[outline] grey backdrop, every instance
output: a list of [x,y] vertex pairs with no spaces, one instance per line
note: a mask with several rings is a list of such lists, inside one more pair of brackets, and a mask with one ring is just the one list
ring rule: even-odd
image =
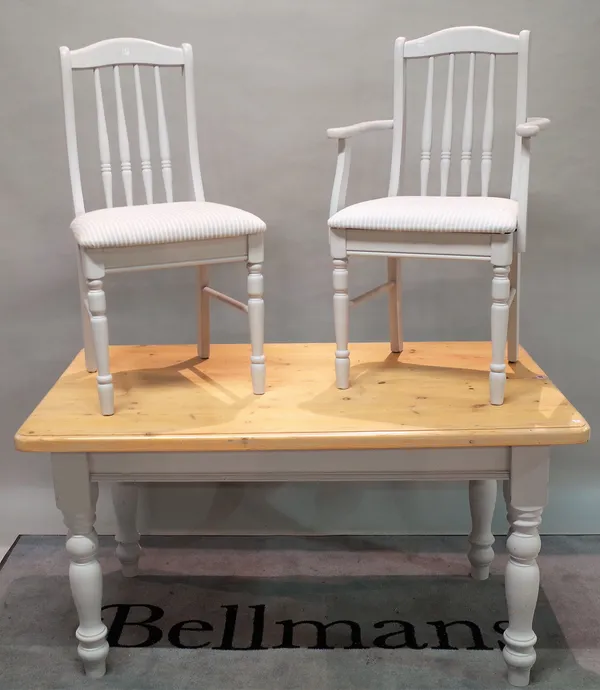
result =
[[[524,265],[522,342],[594,426],[598,419],[598,302],[600,275],[595,262],[600,242],[597,226],[600,171],[597,137],[600,97],[600,5],[586,0],[521,1],[291,0],[145,0],[81,2],[74,0],[3,0],[0,33],[0,207],[2,211],[0,290],[1,315],[0,532],[50,532],[61,528],[51,493],[47,458],[14,452],[12,434],[81,346],[73,243],[68,228],[72,213],[64,137],[58,59],[60,44],[75,48],[112,36],[139,36],[167,44],[192,43],[195,51],[201,162],[208,199],[241,206],[262,216],[269,226],[266,267],[267,341],[331,341],[331,286],[326,220],[335,160],[335,144],[325,138],[326,127],[391,116],[393,40],[399,35],[415,37],[452,25],[477,24],[515,33],[525,27],[532,31],[530,114],[551,117],[553,126],[535,142],[531,181],[529,246]],[[420,487],[189,487],[149,489],[145,497],[146,528],[150,530],[436,532],[466,531],[467,519],[464,487]],[[405,273],[405,327],[407,340],[488,339],[489,326],[489,267],[475,263],[407,262]],[[194,342],[194,271],[182,269],[117,276],[106,282],[112,343]],[[553,455],[551,501],[543,520],[546,531],[600,532],[600,473],[596,440],[585,447],[557,449]],[[356,148],[349,201],[385,194],[389,159],[389,133],[368,135]],[[379,299],[353,313],[351,335],[354,341],[386,339],[386,303]],[[236,342],[247,340],[246,322],[237,312],[214,306],[213,341]],[[492,191],[505,194],[512,146],[510,137],[498,137]],[[352,261],[351,287],[354,292],[375,285],[384,267],[382,261]],[[242,296],[245,282],[242,268],[231,267],[213,271],[216,286]],[[499,72],[498,123],[505,126],[512,116],[512,85],[508,73]],[[103,496],[100,507],[100,529],[111,529],[111,514]],[[81,141],[97,156],[92,121]],[[175,160],[183,150],[183,141],[172,131]],[[96,157],[83,165],[86,173],[99,171]],[[135,161],[137,143],[131,126],[132,153]],[[99,201],[97,180],[89,198]],[[93,113],[84,97],[83,114]]]

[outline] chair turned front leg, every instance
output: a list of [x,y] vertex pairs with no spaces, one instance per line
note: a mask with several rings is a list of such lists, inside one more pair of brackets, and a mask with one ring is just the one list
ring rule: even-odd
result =
[[95,506],[98,494],[98,487],[89,480],[88,463],[86,455],[70,454],[52,454],[52,465],[57,506],[61,510],[68,531],[67,535],[66,548],[70,558],[69,577],[72,595],[79,616],[79,625],[76,631],[76,637],[78,641],[78,654],[83,663],[86,674],[92,678],[100,678],[106,673],[106,658],[110,648],[106,640],[107,629],[101,619],[102,595],[102,576],[100,564],[97,559],[98,541],[94,528],[95,516]]
[[266,374],[264,350],[264,309],[262,263],[248,263],[248,309],[251,345],[251,372],[254,395],[264,395]]
[[509,276],[510,268],[506,266],[493,266],[491,325],[492,355],[489,378],[490,382],[490,404],[495,405],[502,405],[504,400],[506,377],[505,351],[507,339],[509,311],[510,283]]
[[334,259],[333,279],[334,295],[334,323],[336,343],[336,359],[335,363],[336,377],[336,384],[338,389],[347,389],[349,385],[350,362],[348,345],[349,337],[349,306],[348,283],[348,259]]
[[469,485],[469,500],[472,524],[472,528],[469,538],[469,545],[468,558],[471,564],[471,578],[478,580],[486,580],[489,576],[490,566],[494,557],[493,545],[495,540],[491,529],[497,493],[497,480],[470,480]]
[[137,527],[138,485],[131,483],[116,483],[111,486],[113,504],[117,523],[117,532],[115,536],[117,542],[116,555],[121,564],[123,577],[135,577],[138,573],[138,564],[141,552],[139,541],[140,536]]
[[88,303],[91,315],[91,320],[97,368],[97,384],[101,413],[105,415],[114,415],[114,390],[109,365],[109,340],[106,310],[106,300],[102,280],[98,279],[87,279],[88,291]]
[[546,503],[549,466],[548,448],[513,448],[512,452],[509,496],[511,523],[511,531],[507,540],[509,559],[506,568],[505,584],[509,623],[503,635],[505,644],[503,655],[508,668],[508,680],[513,686],[524,687],[529,684],[530,672],[536,659],[535,646],[537,639],[532,627],[539,589],[540,575],[537,560],[541,545],[539,530],[543,509]]

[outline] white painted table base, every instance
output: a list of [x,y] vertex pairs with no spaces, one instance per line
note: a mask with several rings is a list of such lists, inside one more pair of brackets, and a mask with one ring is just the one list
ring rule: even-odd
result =
[[330,451],[311,463],[310,453],[302,454],[305,462],[286,467],[274,462],[271,453],[262,453],[260,462],[249,471],[241,453],[222,455],[216,468],[210,454],[180,453],[166,467],[159,454],[117,456],[106,453],[52,453],[52,464],[57,505],[62,512],[68,530],[67,549],[71,560],[69,574],[72,592],[79,617],[78,652],[88,676],[98,678],[104,675],[109,647],[106,641],[107,629],[101,618],[102,594],[102,574],[97,558],[98,543],[94,528],[98,481],[114,482],[113,495],[118,522],[117,553],[125,576],[135,576],[140,553],[139,538],[136,525],[137,482],[262,481],[461,481],[468,480],[472,523],[468,555],[474,580],[486,580],[494,554],[491,522],[495,504],[497,480],[505,480],[505,495],[508,499],[509,535],[507,543],[509,556],[506,572],[506,592],[509,624],[504,634],[504,658],[508,667],[508,679],[513,686],[526,687],[536,656],[534,647],[537,639],[532,627],[539,587],[539,569],[536,561],[540,548],[539,526],[546,501],[549,467],[549,447],[515,447],[509,448],[398,451],[402,460],[390,464],[389,453],[375,453],[367,470],[360,462],[360,454]]

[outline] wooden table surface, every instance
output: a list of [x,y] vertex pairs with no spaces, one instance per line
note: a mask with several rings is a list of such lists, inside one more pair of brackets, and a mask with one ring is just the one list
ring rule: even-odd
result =
[[523,349],[520,363],[509,365],[505,405],[488,405],[489,342],[406,343],[402,355],[390,354],[388,343],[351,344],[351,388],[342,392],[335,387],[333,344],[267,344],[267,390],[264,396],[254,396],[251,388],[248,345],[212,345],[210,360],[199,361],[194,345],[140,346],[112,346],[111,363],[115,386],[116,415],[104,418],[99,411],[94,374],[86,373],[81,352],[16,434],[16,448],[23,451],[66,452],[139,452],[412,448],[431,448],[552,445],[585,443],[589,437],[589,425]]

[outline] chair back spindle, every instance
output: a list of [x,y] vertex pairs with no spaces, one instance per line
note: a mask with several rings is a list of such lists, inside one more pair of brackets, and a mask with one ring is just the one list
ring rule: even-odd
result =
[[434,59],[432,56],[429,60],[425,104],[422,131],[421,162],[421,196],[427,195],[427,190],[431,155],[433,127],[433,92],[434,70]]
[[134,65],[134,74],[136,97],[136,106],[138,118],[138,123],[139,143],[142,174],[145,193],[147,203],[151,204],[153,200],[152,171],[150,152],[150,145],[145,112],[139,68],[139,65]]
[[441,148],[440,165],[440,192],[441,196],[446,196],[447,192],[451,160],[452,127],[453,125],[453,101],[455,54],[450,54],[449,58],[447,80]]
[[123,102],[119,65],[113,67],[117,114],[117,121],[119,152],[121,164],[122,177],[126,201],[127,205],[131,206],[133,202],[132,173],[130,151],[126,120]]
[[108,132],[107,127],[99,68],[94,68],[94,77],[96,101],[99,149],[102,181],[104,190],[105,200],[107,208],[113,207],[112,190],[112,175]]
[[481,182],[481,193],[484,197],[488,195],[492,164],[492,156],[494,129],[494,98],[495,76],[495,55],[490,53],[489,60],[489,67],[487,93],[482,141]]
[[475,53],[471,53],[469,57],[468,79],[463,126],[461,156],[461,196],[466,196],[468,191],[468,186],[470,174],[472,156],[473,136],[474,96]]
[[158,119],[158,133],[162,175],[167,201],[173,201],[172,178],[172,173],[170,147],[164,103],[161,78],[159,68],[154,66],[154,71]]

